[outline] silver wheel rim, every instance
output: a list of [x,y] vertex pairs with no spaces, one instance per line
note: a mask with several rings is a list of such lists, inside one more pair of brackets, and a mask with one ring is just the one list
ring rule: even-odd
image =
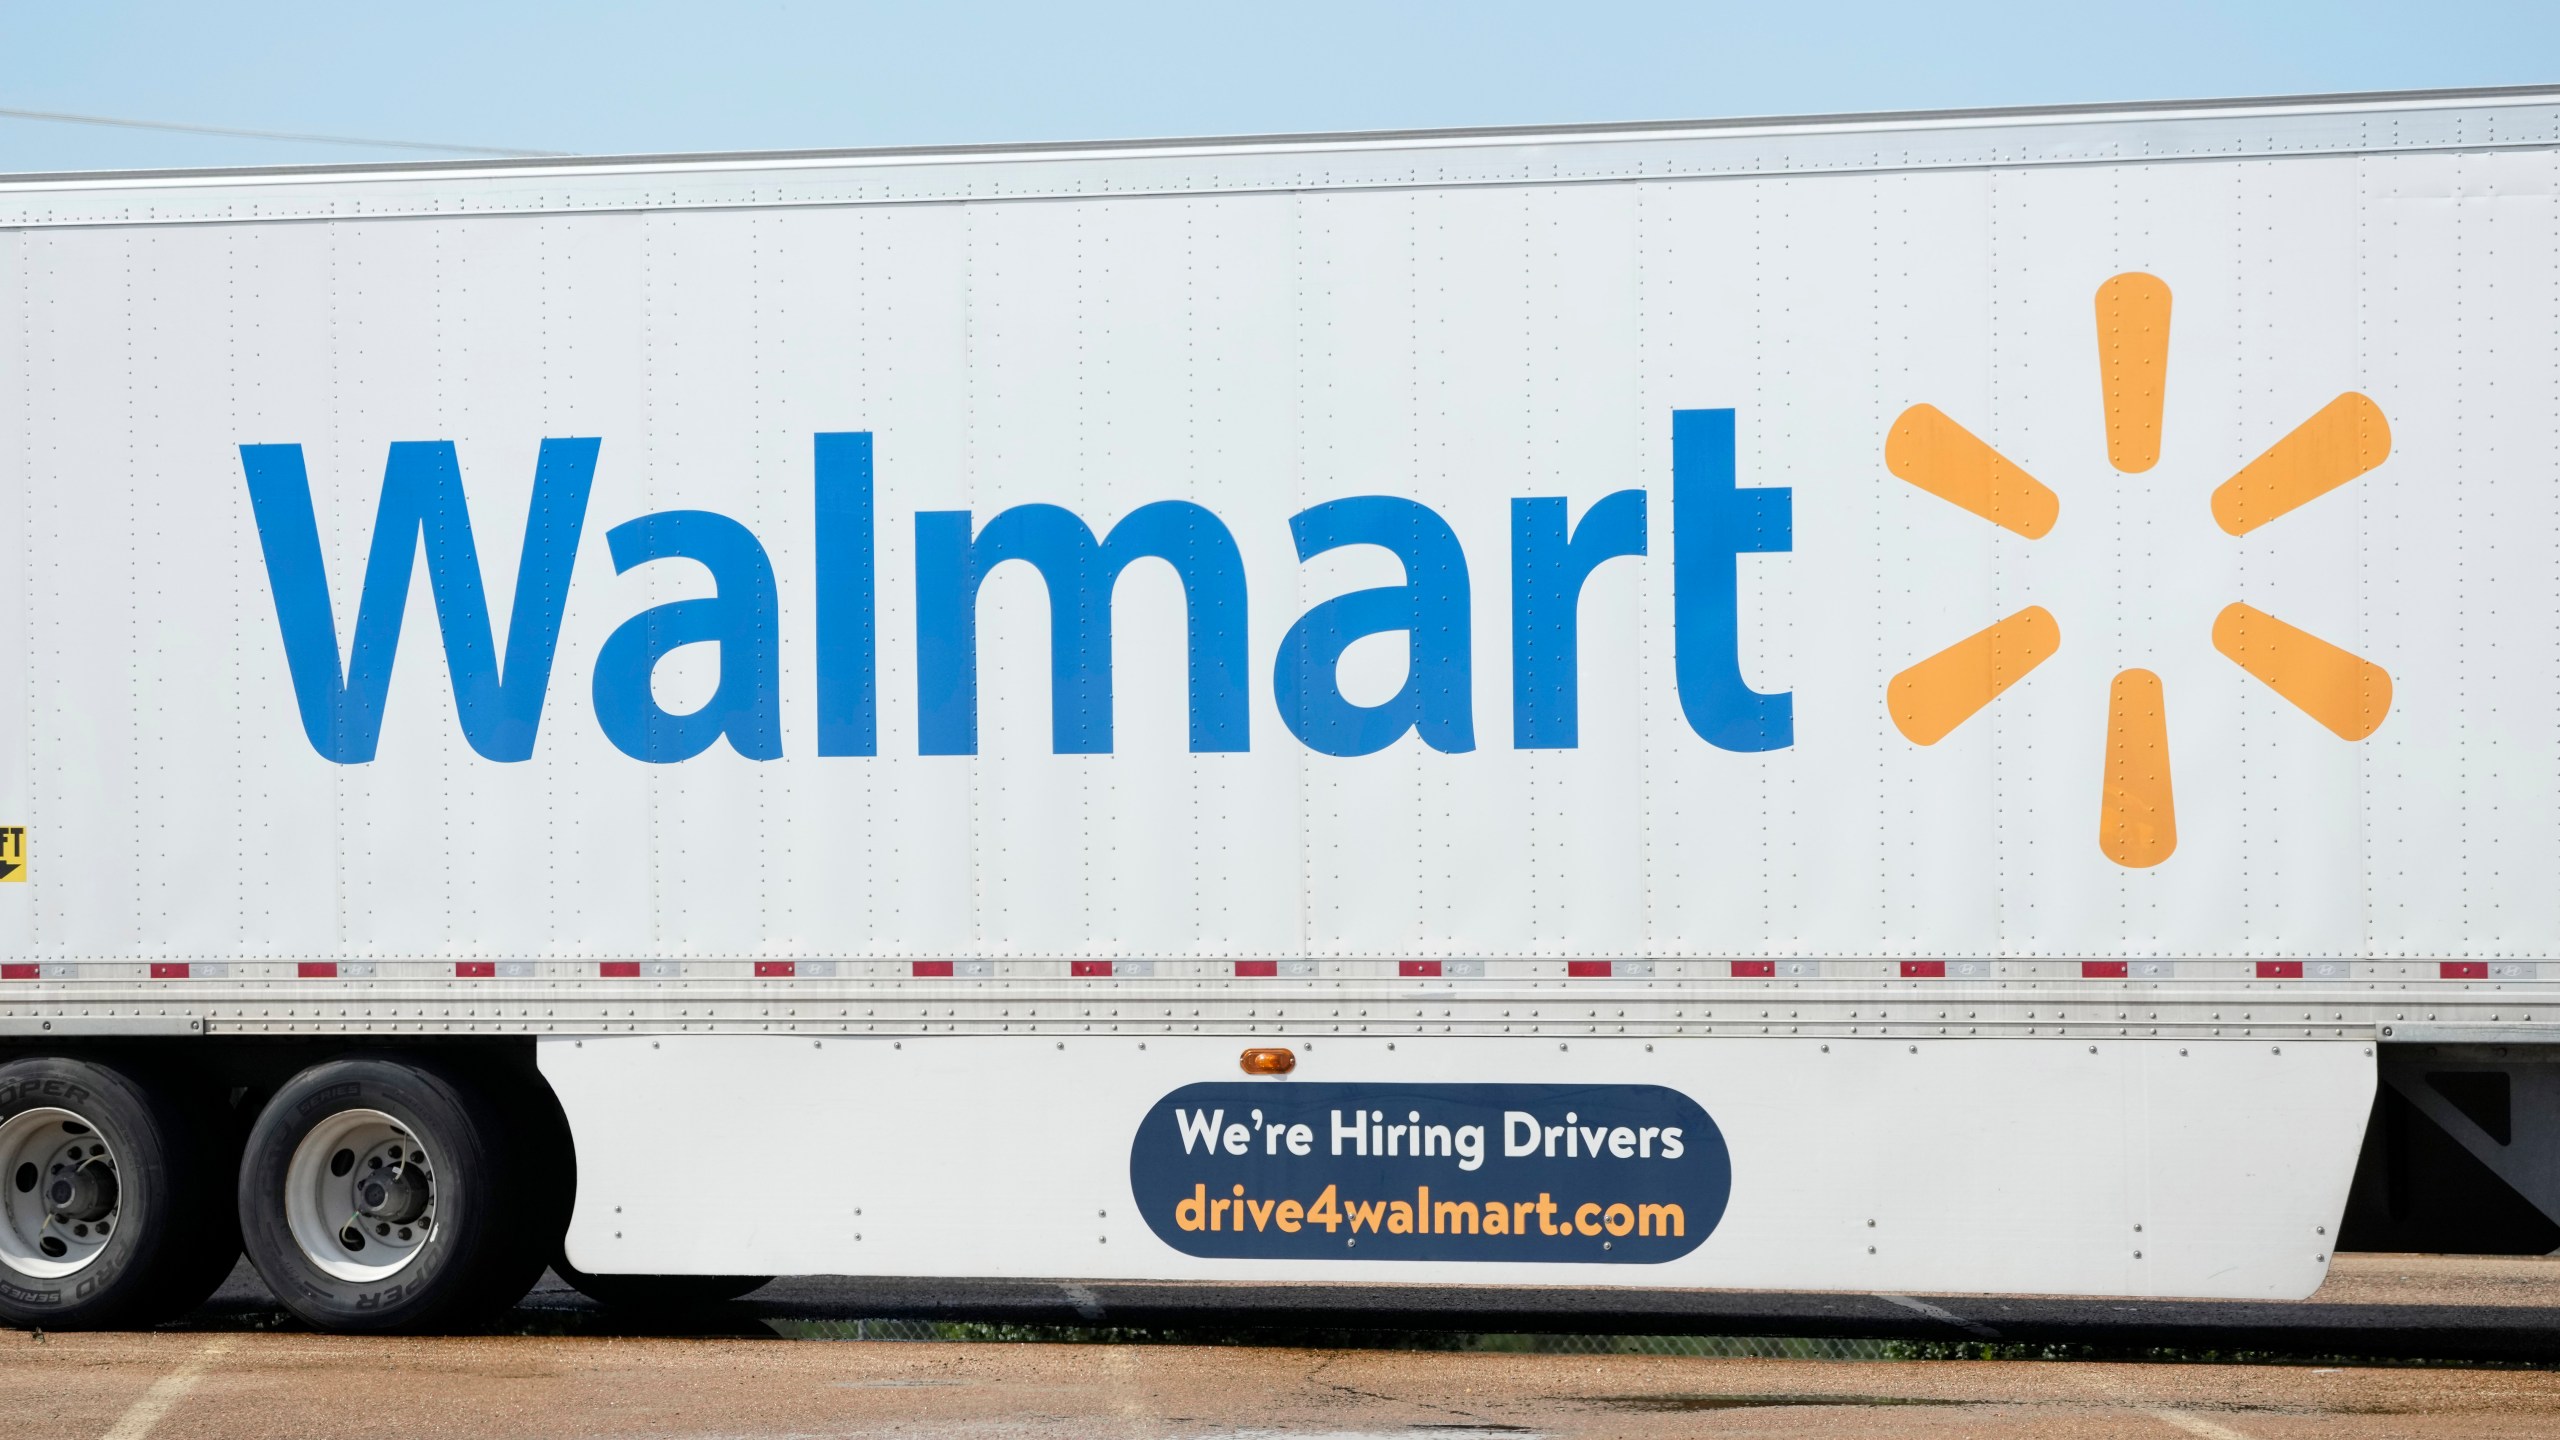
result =
[[0,1263],[30,1279],[52,1280],[72,1276],[92,1264],[121,1227],[122,1179],[111,1147],[88,1118],[68,1109],[40,1106],[0,1122]]
[[287,1166],[284,1198],[287,1226],[297,1246],[314,1267],[338,1279],[361,1284],[389,1278],[409,1266],[435,1232],[437,1165],[406,1124],[378,1110],[354,1109],[328,1115],[302,1139]]

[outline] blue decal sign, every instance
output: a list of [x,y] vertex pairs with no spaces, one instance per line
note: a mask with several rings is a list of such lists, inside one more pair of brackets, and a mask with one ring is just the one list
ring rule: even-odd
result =
[[1661,1264],[1693,1251],[1721,1220],[1733,1182],[1729,1151],[1715,1123],[1690,1097],[1662,1086],[1222,1082],[1188,1085],[1155,1104],[1131,1145],[1131,1181],[1140,1211],[1155,1234],[1178,1251],[1201,1257]]

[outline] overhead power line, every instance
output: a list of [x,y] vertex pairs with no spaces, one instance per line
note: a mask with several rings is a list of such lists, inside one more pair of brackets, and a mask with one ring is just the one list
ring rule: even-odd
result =
[[0,118],[265,140],[515,158],[545,158],[561,156],[564,152],[356,137],[312,133],[284,132],[163,121],[8,108],[0,108]]

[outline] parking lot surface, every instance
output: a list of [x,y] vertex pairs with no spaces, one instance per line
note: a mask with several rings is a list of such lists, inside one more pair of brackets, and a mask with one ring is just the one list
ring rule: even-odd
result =
[[[0,1333],[0,1409],[10,1434],[52,1437],[339,1437],[385,1429],[412,1440],[434,1437],[1002,1437],[1270,1437],[1749,1436],[1960,1436],[2440,1437],[2560,1435],[2560,1371],[2529,1364],[2217,1362],[2195,1352],[2144,1361],[2016,1358],[2016,1343],[1982,1341],[1983,1358],[1792,1359],[1695,1353],[1590,1354],[1255,1344],[1109,1343],[1062,1327],[1077,1343],[831,1339],[870,1332],[869,1322],[758,1316],[823,1309],[818,1290],[637,1326],[612,1319],[551,1283],[491,1334],[355,1339],[304,1332],[261,1304],[252,1278],[184,1325],[135,1334]],[[2503,1315],[2529,1328],[2545,1325],[2560,1290],[2560,1265],[2550,1261],[2343,1256],[2328,1288],[2294,1309],[2316,1330],[2330,1310],[2456,1310],[2484,1328]],[[1960,1345],[1831,1341],[1829,1354],[1961,1356]]]
[[2381,1437],[2527,1436],[2560,1433],[2560,1376],[2545,1371],[2020,1362],[1883,1363],[1301,1350],[1222,1346],[856,1343],[522,1336],[387,1340],[280,1333],[13,1336],[0,1372],[0,1407],[17,1435],[334,1440],[379,1429],[409,1437],[775,1437],[881,1435],[977,1437],[1347,1437],[1829,1435]]

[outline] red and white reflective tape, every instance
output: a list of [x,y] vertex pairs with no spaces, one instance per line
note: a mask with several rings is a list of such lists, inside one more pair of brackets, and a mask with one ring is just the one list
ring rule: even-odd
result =
[[1567,978],[1595,978],[1652,979],[1656,972],[1656,962],[1649,959],[1622,959],[1618,960],[1567,960]]
[[1076,978],[1154,978],[1157,963],[1151,959],[1121,960],[1088,960],[1070,961],[1070,976]]

